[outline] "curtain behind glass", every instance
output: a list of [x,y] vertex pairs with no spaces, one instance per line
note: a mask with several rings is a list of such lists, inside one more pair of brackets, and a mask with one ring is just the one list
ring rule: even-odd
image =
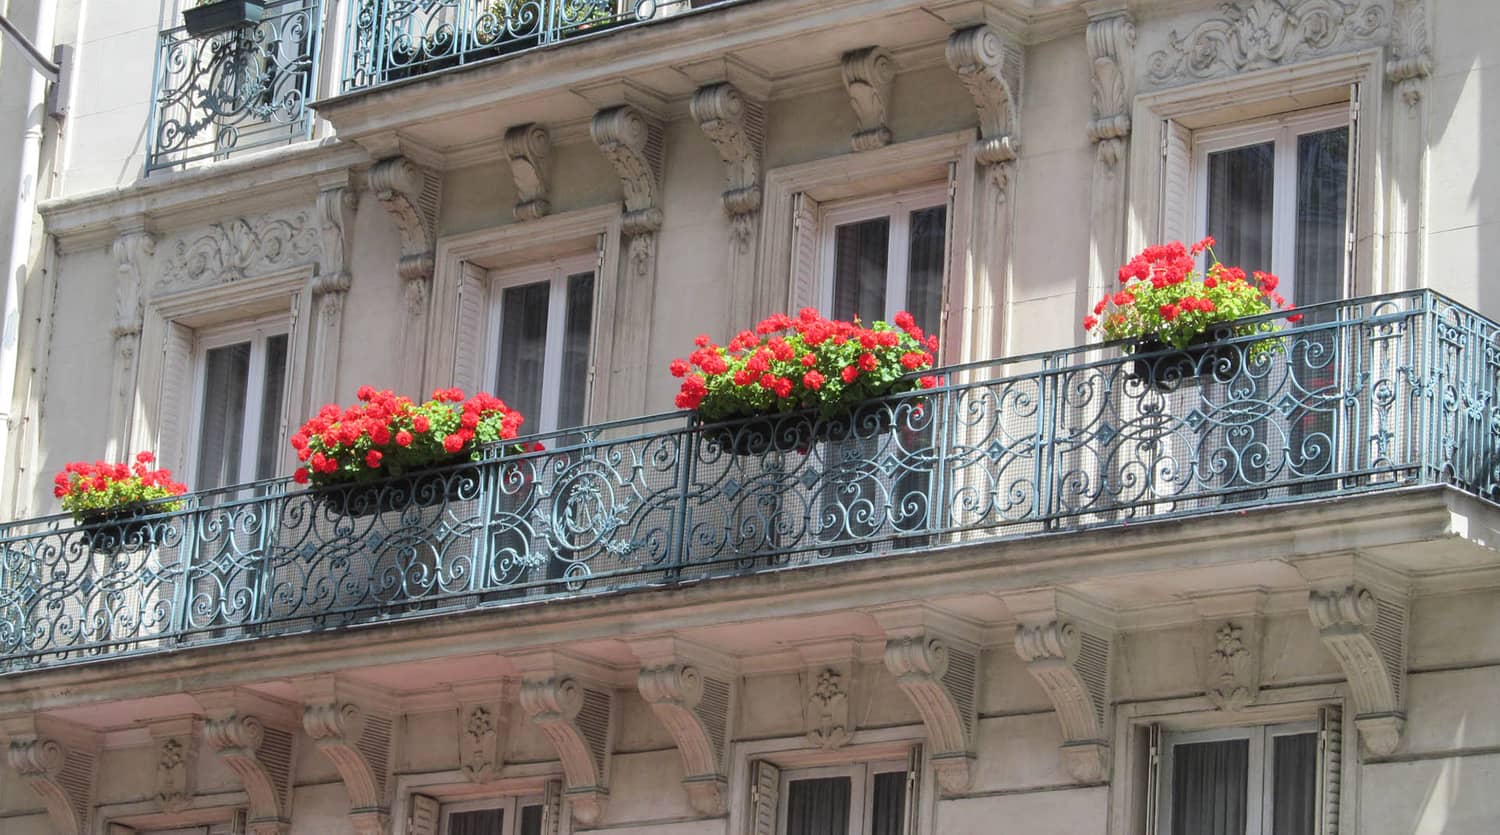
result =
[[910,216],[910,240],[906,310],[912,314],[917,324],[926,332],[935,334],[939,332],[942,304],[946,224],[946,206],[941,205],[912,212]]
[[1272,271],[1273,206],[1275,145],[1267,142],[1208,154],[1207,233],[1216,238],[1215,254],[1224,264],[1242,267],[1248,273],[1255,270]]
[[839,226],[835,232],[835,261],[833,318],[847,320],[857,315],[865,323],[884,318],[888,270],[890,221],[887,217]]
[[1314,835],[1318,766],[1318,735],[1313,733],[1290,735],[1273,737],[1273,819],[1271,835]]
[[521,811],[519,822],[519,830],[518,835],[542,835],[543,807],[538,805],[525,806]]
[[205,385],[199,425],[199,442],[194,489],[210,489],[236,483],[240,480],[240,457],[243,446],[247,388],[252,343],[245,342],[207,350],[205,358]]
[[1295,285],[1292,289],[1291,300],[1293,304],[1308,305],[1342,298],[1344,287],[1349,128],[1340,128],[1302,135],[1297,138],[1297,191],[1295,257]]
[[1175,835],[1244,835],[1246,828],[1249,741],[1244,738],[1226,741],[1178,744],[1173,747],[1173,768],[1171,790],[1171,832]]
[[531,430],[540,428],[536,422],[540,418],[550,291],[550,283],[545,281],[521,286],[508,287],[502,292],[501,331],[497,393],[511,407],[519,410],[528,422],[524,427]]
[[279,443],[287,369],[288,336],[284,334],[270,337],[266,341],[264,381],[261,413],[259,422],[256,455],[257,460],[255,478],[259,480],[271,478],[276,474],[276,465],[281,447]]
[[874,775],[873,786],[871,835],[902,835],[905,821],[904,814],[907,773],[903,771],[879,773]]
[[828,778],[791,781],[788,788],[788,813],[786,835],[848,835],[852,783],[849,777]]
[[447,835],[503,835],[504,809],[491,809],[468,812],[456,813],[449,816]]
[[[585,422],[585,413],[593,315],[594,277],[592,271],[569,276],[567,280],[564,339],[557,428],[562,429],[580,426]],[[532,425],[528,431],[536,431],[539,427]]]

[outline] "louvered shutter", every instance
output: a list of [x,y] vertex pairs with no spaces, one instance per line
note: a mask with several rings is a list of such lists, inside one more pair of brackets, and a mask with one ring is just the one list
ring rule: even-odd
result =
[[916,835],[920,832],[919,819],[920,796],[924,763],[924,747],[919,744],[914,746],[909,753],[907,771],[907,790],[904,827],[902,831],[906,835]]
[[437,799],[427,796],[413,793],[410,798],[410,811],[408,816],[407,835],[439,835],[439,829],[441,817],[441,808]]
[[1192,203],[1194,192],[1191,186],[1191,131],[1175,121],[1165,119],[1162,123],[1161,218],[1161,241],[1180,240],[1185,242],[1194,236]]
[[[793,226],[791,260],[790,293],[787,312],[794,316],[802,307],[819,307],[820,286],[818,240],[819,207],[817,202],[804,193],[799,192],[793,196]],[[759,311],[767,314],[773,311]]]
[[1157,835],[1160,829],[1159,811],[1161,802],[1160,793],[1160,767],[1162,735],[1160,726],[1153,724],[1147,730],[1147,766],[1145,800],[1145,835]]
[[490,388],[490,383],[483,380],[486,347],[488,343],[487,324],[487,287],[488,279],[486,270],[464,262],[458,284],[454,328],[454,341],[455,349],[452,385],[471,392]]
[[1342,731],[1342,709],[1337,706],[1328,706],[1320,710],[1318,781],[1316,824],[1319,835],[1337,835],[1339,828],[1340,798],[1343,750]]
[[780,782],[780,769],[771,763],[764,761],[752,761],[751,807],[749,835],[776,835]]
[[195,377],[192,372],[192,355],[194,347],[194,331],[175,322],[166,322],[162,350],[162,371],[158,396],[158,416],[155,450],[163,467],[184,473],[187,459],[187,432],[191,422],[192,394]]

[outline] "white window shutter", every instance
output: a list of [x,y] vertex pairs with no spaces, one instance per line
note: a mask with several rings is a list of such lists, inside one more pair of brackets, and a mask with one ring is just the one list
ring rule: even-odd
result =
[[924,761],[924,748],[920,743],[911,748],[908,758],[905,818],[903,831],[904,835],[918,835],[920,830],[919,821],[919,812]]
[[1338,835],[1339,829],[1340,795],[1342,772],[1343,744],[1342,737],[1342,710],[1337,706],[1328,706],[1320,710],[1318,781],[1316,804],[1316,832],[1320,835]]
[[184,473],[187,457],[188,414],[192,406],[193,383],[196,378],[192,371],[192,357],[194,346],[194,331],[175,322],[167,322],[163,340],[163,355],[161,379],[158,395],[156,453],[161,467],[172,469],[180,474]]
[[1194,190],[1191,181],[1191,158],[1192,140],[1191,131],[1175,121],[1165,119],[1162,123],[1161,218],[1161,233],[1159,242],[1178,240],[1186,242],[1195,235],[1192,227]]
[[780,780],[780,769],[771,763],[759,760],[752,763],[751,807],[749,835],[777,835]]
[[1361,85],[1357,82],[1350,85],[1350,110],[1346,176],[1346,200],[1345,205],[1346,219],[1343,298],[1347,298],[1356,295],[1356,252],[1358,207],[1357,190],[1361,119]]
[[818,307],[820,278],[819,273],[818,231],[819,218],[818,203],[807,195],[799,192],[793,196],[793,229],[791,259],[790,294],[787,313],[794,317],[802,307]]
[[1145,835],[1157,835],[1160,831],[1160,810],[1162,802],[1160,783],[1160,764],[1162,748],[1162,735],[1160,726],[1153,724],[1147,729],[1147,765],[1145,803],[1145,816],[1146,822]]
[[459,280],[454,327],[455,352],[452,384],[470,393],[491,388],[490,384],[482,379],[488,341],[487,326],[488,319],[487,288],[488,278],[486,270],[464,262]]
[[407,835],[439,835],[439,829],[441,817],[441,808],[439,802],[433,797],[413,793],[410,797],[410,810],[407,823]]

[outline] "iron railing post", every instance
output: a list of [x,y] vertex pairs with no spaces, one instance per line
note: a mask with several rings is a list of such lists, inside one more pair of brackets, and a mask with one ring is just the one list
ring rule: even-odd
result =
[[689,497],[696,469],[697,453],[701,434],[690,420],[682,431],[682,441],[678,446],[680,457],[676,482],[676,507],[671,527],[671,542],[669,546],[672,552],[666,574],[668,580],[680,579],[683,567],[687,565],[689,556],[687,542],[689,526]]
[[201,504],[195,501],[192,507],[185,508],[183,541],[179,553],[179,576],[169,630],[170,637],[179,642],[186,640],[188,626],[188,608],[191,604],[193,583],[193,572],[196,561],[196,551],[199,546],[199,515],[201,511]]
[[1055,390],[1060,375],[1056,368],[1059,354],[1049,354],[1042,358],[1041,369],[1038,374],[1038,452],[1036,489],[1040,492],[1036,499],[1036,511],[1045,528],[1050,529],[1057,527],[1054,503],[1058,490],[1054,489],[1053,481],[1057,469],[1054,462],[1057,413],[1057,396]]
[[934,459],[928,506],[929,518],[927,528],[929,534],[946,529],[949,460],[957,431],[953,411],[952,390],[946,388],[937,395],[932,411],[934,444]]

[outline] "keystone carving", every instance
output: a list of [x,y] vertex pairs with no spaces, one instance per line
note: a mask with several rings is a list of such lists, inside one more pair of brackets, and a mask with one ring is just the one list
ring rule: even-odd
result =
[[947,61],[974,100],[978,111],[981,137],[976,153],[976,160],[988,169],[993,182],[1003,189],[1009,182],[1010,166],[1017,157],[1019,147],[1017,116],[1019,109],[1019,90],[1022,61],[1019,48],[1009,43],[989,25],[980,25],[955,32],[949,39],[946,49]]
[[546,128],[537,124],[530,123],[512,127],[505,132],[503,143],[519,198],[514,208],[515,221],[534,220],[549,214],[551,209],[549,198],[551,151],[550,137]]
[[[723,764],[728,715],[729,685],[720,679],[707,677],[695,666],[683,662],[641,669],[638,678],[638,688],[643,698],[671,735],[683,760],[685,777],[683,784],[693,808],[706,815],[721,816],[727,812],[727,781]],[[709,699],[705,700],[705,686],[710,690]]]
[[510,689],[505,680],[456,684],[453,689],[458,701],[458,743],[461,769],[468,780],[477,783],[487,783],[498,778],[502,767],[509,719],[507,695]]
[[1204,79],[1267,67],[1329,52],[1340,46],[1367,44],[1377,41],[1385,26],[1386,13],[1381,2],[1357,2],[1353,0],[1243,0],[1237,3],[1225,2],[1218,5],[1219,15],[1201,21],[1183,37],[1174,30],[1169,34],[1167,47],[1151,54],[1148,74],[1151,81],[1158,84],[1179,80]]
[[761,152],[764,128],[764,116],[758,103],[747,101],[741,92],[731,84],[724,82],[701,87],[694,95],[690,107],[693,118],[714,145],[726,167],[728,187],[721,197],[732,224],[731,244],[743,253],[749,248],[755,221],[762,204],[761,178],[762,166]]
[[156,802],[163,812],[178,812],[189,807],[196,793],[196,779],[199,736],[198,722],[193,717],[152,723],[149,728],[157,750],[156,783]]
[[207,720],[204,729],[204,737],[242,781],[248,799],[250,835],[287,835],[289,828],[287,801],[292,763],[292,735],[288,730],[268,726],[257,716],[236,713]]
[[608,799],[607,770],[612,734],[612,695],[606,691],[588,688],[569,675],[553,674],[543,678],[529,678],[523,681],[520,692],[520,703],[528,718],[540,728],[550,741],[561,761],[567,786],[565,793],[576,821],[583,826],[594,826],[603,820]]
[[892,140],[892,134],[887,125],[888,111],[896,68],[891,54],[881,47],[871,46],[844,53],[841,58],[843,81],[856,117],[857,127],[851,138],[851,145],[854,151],[868,151],[888,145]]
[[1386,67],[1388,80],[1395,85],[1404,102],[1409,106],[1415,106],[1421,99],[1421,82],[1432,74],[1433,66],[1428,45],[1426,0],[1395,0],[1391,44],[1392,56]]
[[974,734],[977,719],[977,649],[926,629],[894,636],[887,641],[884,657],[886,666],[918,711],[928,732],[932,753],[930,757],[939,785],[947,793],[966,791],[971,784],[975,745]]
[[5,729],[9,738],[8,763],[17,775],[43,802],[52,831],[61,835],[84,835],[91,832],[91,815],[96,768],[96,747],[86,734],[76,734],[77,739],[66,739],[38,728],[35,717],[6,719]]
[[1130,15],[1122,8],[1090,19],[1086,32],[1086,41],[1092,66],[1091,85],[1092,118],[1088,128],[1088,136],[1095,145],[1098,160],[1108,168],[1114,168],[1123,157],[1127,140],[1131,129],[1129,83],[1132,76],[1131,61],[1137,34]]
[[1404,603],[1396,600],[1383,600],[1361,585],[1352,584],[1339,588],[1310,592],[1309,613],[1325,647],[1334,655],[1348,679],[1351,700],[1356,711],[1355,722],[1366,750],[1373,755],[1382,756],[1392,754],[1399,744],[1405,721],[1403,697],[1407,635]]
[[805,711],[805,723],[807,727],[807,736],[810,743],[829,750],[841,747],[849,742],[852,732],[849,717],[849,693],[844,674],[832,667],[823,667],[808,671],[809,678]]
[[624,191],[625,214],[622,219],[622,233],[629,238],[629,260],[636,275],[642,277],[649,273],[655,257],[656,237],[663,220],[659,194],[664,140],[661,125],[630,104],[598,111],[592,123],[590,132],[595,143],[617,172]]
[[1064,739],[1060,754],[1064,765],[1077,780],[1091,784],[1107,780],[1109,769],[1109,747],[1106,726],[1109,665],[1112,646],[1111,640],[1065,620],[1018,625],[1014,647],[1031,674],[1047,694],[1056,711]]
[[1208,685],[1205,692],[1220,710],[1241,711],[1256,700],[1259,687],[1257,656],[1258,631],[1253,625],[1226,621],[1213,630],[1211,649],[1208,654]]

